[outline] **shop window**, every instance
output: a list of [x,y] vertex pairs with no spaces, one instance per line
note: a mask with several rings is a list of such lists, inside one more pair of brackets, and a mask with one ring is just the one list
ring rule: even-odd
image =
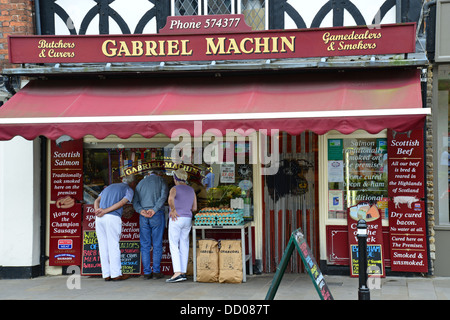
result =
[[172,15],[178,16],[179,15],[206,15],[229,14],[243,14],[246,22],[254,30],[262,30],[266,29],[266,0],[241,0],[237,1],[227,0],[172,0]]
[[217,14],[231,14],[232,12],[231,0],[224,0],[220,1],[214,0],[207,0],[209,1],[205,1],[206,6],[206,14],[212,15]]
[[[84,148],[84,201],[88,204],[93,204],[99,193],[110,184],[120,182],[125,174],[135,174],[139,182],[151,171],[157,171],[166,181],[170,189],[174,184],[171,172],[181,166],[189,173],[189,183],[196,191],[199,209],[207,207],[230,207],[243,209],[244,218],[253,218],[253,168],[252,143],[249,138],[227,138],[216,144],[210,141],[197,144],[192,142],[189,148],[183,147],[174,153],[177,148],[177,142],[172,141],[168,138],[159,138],[159,142],[153,143],[151,139],[135,138],[129,140],[117,141],[113,140],[103,141],[91,138],[85,139]],[[205,178],[210,170],[214,178],[211,186],[207,188]]]
[[[145,162],[155,161],[164,159],[164,148],[135,148],[119,147],[111,148],[105,146],[104,148],[84,148],[84,201],[89,204],[92,204],[102,190],[107,186],[121,181],[125,169],[135,167]],[[142,170],[136,174],[139,180],[143,178],[150,170]]]
[[253,218],[253,167],[251,157],[252,147],[250,141],[228,141],[222,143],[222,147],[218,150],[219,152],[218,161],[210,165],[210,169],[214,175],[214,184],[212,188],[207,190],[207,201],[206,205],[210,207],[234,207],[243,209],[244,218]]
[[437,75],[438,80],[437,91],[437,104],[438,109],[436,114],[439,115],[433,119],[437,132],[435,135],[436,143],[436,149],[437,167],[437,174],[434,182],[437,187],[439,222],[441,225],[450,223],[449,203],[450,177],[449,141],[450,121],[450,65],[439,65]]
[[265,30],[265,0],[242,0],[242,13],[244,14],[246,23],[251,26],[253,30]]
[[200,6],[199,5],[199,0],[176,0],[172,2],[172,7],[174,11],[174,15],[178,16],[181,15],[198,15],[199,13]]
[[362,201],[369,201],[377,204],[378,208],[383,212],[383,219],[388,219],[388,181],[387,158],[387,141],[386,134],[374,136],[366,134],[356,134],[354,135],[331,135],[327,136],[327,181],[328,219],[347,219],[347,209],[352,206]]

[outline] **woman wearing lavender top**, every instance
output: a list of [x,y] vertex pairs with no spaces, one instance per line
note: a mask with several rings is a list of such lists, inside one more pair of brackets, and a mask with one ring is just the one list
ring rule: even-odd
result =
[[189,233],[191,228],[192,212],[197,210],[197,199],[193,188],[187,185],[187,180],[188,176],[185,170],[179,169],[173,172],[175,186],[170,189],[168,201],[170,209],[169,220],[168,236],[174,274],[171,278],[166,280],[166,282],[178,282],[186,280],[186,272],[188,260],[189,248]]

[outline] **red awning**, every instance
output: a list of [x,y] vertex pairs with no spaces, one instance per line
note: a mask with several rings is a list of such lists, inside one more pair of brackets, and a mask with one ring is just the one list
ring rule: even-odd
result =
[[423,127],[425,116],[430,110],[422,108],[420,77],[418,70],[405,70],[389,69],[372,71],[321,72],[294,74],[274,74],[235,76],[226,74],[215,76],[168,76],[155,78],[105,79],[35,80],[30,82],[0,108],[0,140],[8,140],[17,135],[30,139],[43,135],[53,140],[65,134],[77,139],[89,134],[101,139],[112,134],[126,139],[135,133],[150,138],[159,132],[171,136],[175,129],[186,129],[192,136],[215,128],[224,134],[227,129],[257,130],[266,129],[277,129],[293,134],[308,130],[321,134],[333,129],[347,134],[361,128],[373,134],[387,128],[402,131]]

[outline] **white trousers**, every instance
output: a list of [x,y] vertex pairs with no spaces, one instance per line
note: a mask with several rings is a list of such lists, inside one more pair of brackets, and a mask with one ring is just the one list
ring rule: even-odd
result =
[[189,251],[189,233],[191,228],[191,224],[192,218],[183,217],[179,217],[174,221],[169,217],[169,223],[168,234],[170,250],[173,268],[174,273],[177,272],[186,273]]
[[119,243],[121,234],[122,225],[122,221],[120,217],[110,214],[106,214],[101,217],[96,217],[96,231],[99,247],[99,251],[102,270],[102,277],[105,278],[109,277],[114,278],[122,275],[121,266],[121,255]]

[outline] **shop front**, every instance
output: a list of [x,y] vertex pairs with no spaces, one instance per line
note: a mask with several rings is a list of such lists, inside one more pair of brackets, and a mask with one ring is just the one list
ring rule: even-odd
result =
[[[16,63],[74,63],[76,67],[48,72],[45,68],[17,69],[34,78],[0,109],[0,139],[8,140],[17,135],[30,140],[43,136],[47,138],[46,163],[42,167],[47,179],[48,240],[49,274],[62,266],[79,265],[84,275],[99,274],[99,264],[92,220],[92,204],[103,188],[127,175],[135,175],[141,180],[151,172],[163,176],[169,185],[173,184],[172,171],[182,167],[187,171],[199,201],[199,211],[193,224],[211,226],[206,236],[221,239],[240,239],[240,233],[222,226],[250,224],[252,237],[241,250],[252,255],[248,264],[263,272],[274,272],[292,232],[301,228],[324,273],[351,269],[353,228],[358,218],[372,223],[374,265],[394,271],[427,273],[429,260],[426,228],[424,161],[424,125],[429,109],[423,108],[419,68],[425,64],[423,60],[406,59],[406,54],[415,52],[415,24],[400,24],[371,29],[365,27],[283,31],[252,32],[244,30],[212,35],[199,33],[120,36],[31,36],[10,38],[11,62]],[[348,55],[398,55],[408,62],[369,66],[328,67],[317,70],[301,64],[299,59]],[[131,207],[124,217],[121,244],[123,269],[125,273],[140,274],[139,229],[137,215]],[[80,71],[79,64],[86,63],[106,64],[101,72]],[[189,67],[184,70],[168,71],[165,64],[171,61],[186,61]],[[167,240],[163,257],[163,273],[172,273]],[[293,257],[290,266],[291,273],[302,271],[300,260]],[[226,60],[234,65],[216,67],[216,60]],[[209,67],[197,66],[191,61],[209,61]],[[214,175],[211,186],[205,183],[209,171]],[[150,63],[136,71],[136,63]],[[128,64],[122,69],[116,67],[122,63]]]

